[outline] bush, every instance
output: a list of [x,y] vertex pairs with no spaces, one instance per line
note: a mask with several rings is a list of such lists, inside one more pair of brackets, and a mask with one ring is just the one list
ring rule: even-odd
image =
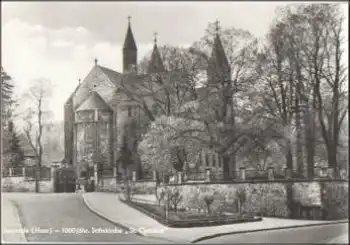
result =
[[31,190],[30,189],[26,187],[21,186],[19,187],[18,187],[16,191],[21,192],[31,192]]
[[12,180],[8,178],[6,178],[2,184],[2,191],[5,192],[13,192],[14,190],[14,185]]

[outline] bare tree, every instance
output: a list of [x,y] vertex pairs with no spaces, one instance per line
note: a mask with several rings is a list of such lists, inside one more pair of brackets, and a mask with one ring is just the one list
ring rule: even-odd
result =
[[44,125],[46,124],[49,117],[50,113],[47,108],[49,101],[51,95],[52,87],[49,81],[44,79],[35,80],[28,90],[23,96],[23,101],[25,101],[28,106],[25,110],[23,119],[25,124],[23,130],[28,139],[29,143],[35,154],[37,160],[36,163],[36,184],[35,186],[36,192],[40,192],[39,187],[40,173],[42,164],[43,156],[43,149],[42,140]]
[[271,30],[267,37],[267,43],[263,51],[259,56],[261,62],[257,68],[260,78],[264,84],[264,93],[262,93],[266,112],[271,116],[270,118],[273,123],[274,121],[275,129],[275,135],[280,136],[276,139],[283,139],[283,141],[277,141],[284,149],[287,168],[293,169],[292,138],[292,114],[291,109],[295,97],[292,85],[293,80],[290,74],[289,65],[287,61],[287,50],[284,39],[285,33],[285,24],[278,24],[273,28]]
[[296,69],[298,76],[304,75],[309,82],[302,89],[304,92],[302,98],[306,106],[305,120],[306,130],[306,146],[308,149],[308,173],[313,167],[313,159],[315,151],[317,136],[315,121],[317,119],[320,127],[320,131],[327,151],[328,165],[333,168],[338,173],[338,161],[337,157],[339,145],[339,137],[340,129],[347,112],[347,96],[346,85],[348,81],[347,67],[344,61],[344,49],[345,43],[343,29],[344,19],[338,4],[303,4],[292,10],[289,11],[289,27],[297,27],[295,31],[289,38],[295,46],[299,43],[297,53],[295,48],[293,54],[300,54],[300,57],[294,57],[294,64],[299,64],[295,68],[303,67],[305,72],[300,72],[300,69]]
[[[313,25],[314,29],[313,34],[315,38],[315,48],[314,57],[318,55],[319,40],[324,47],[322,51],[325,60],[314,60],[314,77],[316,84],[316,91],[318,102],[318,118],[321,126],[322,134],[326,147],[328,155],[328,165],[334,169],[337,175],[339,174],[338,161],[337,157],[339,145],[339,135],[342,124],[348,110],[346,85],[348,82],[347,66],[344,62],[344,51],[343,46],[345,41],[343,35],[343,30],[344,18],[340,12],[339,5],[332,5],[324,4],[317,8],[312,6],[308,9],[314,13],[314,20]],[[327,96],[329,99],[327,102]]]

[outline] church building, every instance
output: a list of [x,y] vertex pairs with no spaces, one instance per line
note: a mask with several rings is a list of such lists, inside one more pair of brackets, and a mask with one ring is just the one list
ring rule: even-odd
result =
[[[118,72],[106,67],[100,66],[95,58],[95,64],[85,78],[79,84],[64,105],[64,115],[65,157],[63,162],[74,166],[78,175],[82,170],[83,166],[94,161],[94,156],[99,156],[105,166],[111,167],[116,165],[117,160],[118,150],[121,144],[120,131],[123,125],[128,119],[140,116],[143,112],[140,103],[130,99],[124,90],[126,86],[136,90],[140,88],[140,84],[148,82],[153,78],[154,74],[161,75],[165,79],[174,79],[174,75],[178,74],[180,71],[166,71],[155,39],[152,55],[149,62],[147,74],[137,74],[137,47],[129,19],[123,50],[123,72]],[[225,73],[230,77],[230,71],[228,62],[221,42],[218,33],[215,38],[212,52],[208,66],[208,79],[215,83],[216,72]],[[135,170],[138,159],[135,158],[135,163],[130,165],[130,170]],[[146,103],[152,104],[152,101],[145,99]]]

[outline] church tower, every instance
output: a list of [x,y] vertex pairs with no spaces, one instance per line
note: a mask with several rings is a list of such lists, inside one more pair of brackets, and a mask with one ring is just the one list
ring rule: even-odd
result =
[[153,50],[151,55],[151,59],[148,66],[148,74],[155,73],[164,72],[165,70],[157,45],[157,33],[155,33],[154,44]]
[[218,27],[219,22],[217,20],[216,25],[216,33],[212,50],[211,56],[209,59],[207,70],[208,83],[211,84],[222,83],[223,81],[227,81],[231,80],[231,70],[219,35],[219,25]]
[[131,25],[130,21],[131,17],[129,15],[128,20],[128,27],[126,37],[124,42],[123,51],[123,73],[127,73],[136,72],[137,70],[137,49],[134,37],[131,29]]

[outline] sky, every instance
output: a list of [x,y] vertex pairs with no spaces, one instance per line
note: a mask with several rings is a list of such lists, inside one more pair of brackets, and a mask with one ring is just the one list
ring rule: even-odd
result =
[[[131,16],[132,27],[138,48],[138,58],[140,59],[152,49],[154,32],[158,33],[158,45],[188,46],[203,36],[208,23],[219,20],[222,27],[230,27],[241,28],[249,31],[257,37],[264,37],[274,17],[275,9],[289,3],[287,2],[6,2],[2,1],[1,42],[1,63],[7,73],[12,76],[16,87],[16,92],[18,96],[24,92],[36,78],[48,78],[53,85],[53,94],[49,107],[53,111],[55,120],[63,120],[63,105],[78,84],[78,79],[84,79],[93,66],[96,57],[99,64],[118,71],[122,71],[122,47],[124,40],[129,16]],[[344,3],[344,13],[348,19],[348,6]]]

